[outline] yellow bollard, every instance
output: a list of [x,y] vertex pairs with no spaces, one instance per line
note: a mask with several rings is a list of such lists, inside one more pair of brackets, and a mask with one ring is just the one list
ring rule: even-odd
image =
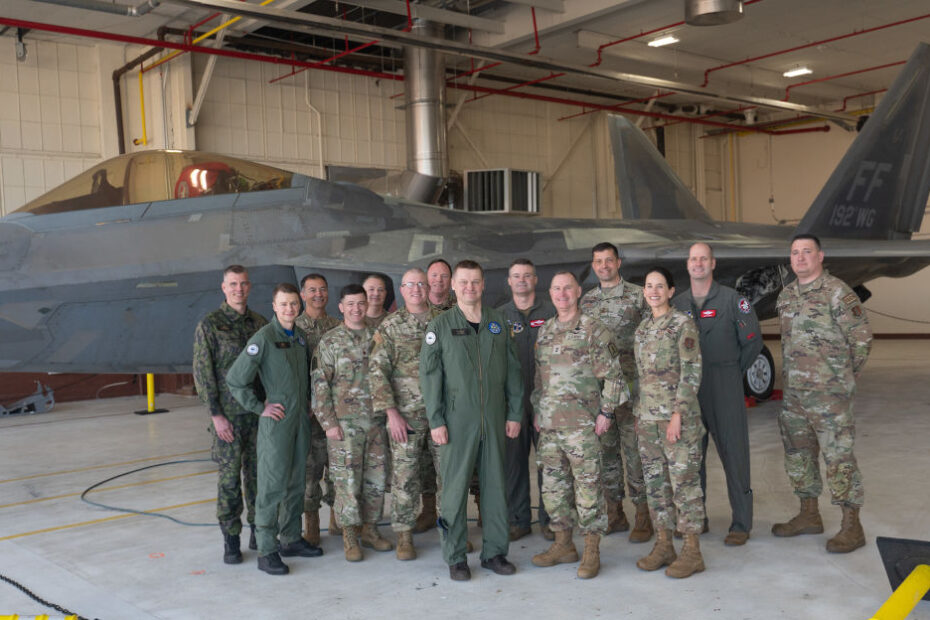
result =
[[[146,385],[147,407],[145,410],[140,410],[133,412],[139,415],[143,415],[168,412],[169,411],[166,409],[161,408],[155,409],[155,377],[153,373],[146,373]],[[1,617],[0,620],[4,620]]]
[[914,568],[908,576],[898,587],[874,615],[871,620],[903,620],[930,589],[930,565],[922,564]]

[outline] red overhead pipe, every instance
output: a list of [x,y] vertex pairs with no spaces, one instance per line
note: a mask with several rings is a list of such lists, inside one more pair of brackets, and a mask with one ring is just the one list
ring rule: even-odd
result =
[[[380,42],[379,40],[373,40],[348,50],[348,38],[346,35],[346,50],[329,58],[317,62],[316,65],[324,65],[356,52],[363,50]],[[317,68],[314,66],[303,67],[299,70],[292,69],[289,73],[283,75],[269,80],[269,84],[291,77],[308,69]],[[406,0],[407,24],[401,32],[409,32],[412,28],[412,15],[410,5],[410,0]],[[343,12],[343,19],[345,19],[345,12]]]
[[[457,79],[471,75],[475,73],[484,71],[501,65],[504,62],[497,62],[491,63],[475,68],[474,65],[474,58],[472,58],[472,69],[468,71],[457,74],[446,82],[451,82]],[[531,55],[539,54],[540,49],[540,44],[536,18],[535,7],[531,7],[532,19],[534,32],[535,48],[526,54]],[[471,42],[471,30],[469,30],[469,42]]]
[[790,85],[786,88],[785,93],[784,101],[788,101],[790,96],[790,92],[793,88],[831,80],[872,71],[883,69],[904,64],[907,62],[903,60],[896,62],[882,65],[848,72],[824,77],[806,81]]
[[[59,33],[67,35],[85,37],[148,46],[156,46],[188,52],[206,54],[290,66],[302,67],[396,81],[404,81],[403,75],[307,62],[297,60],[220,48],[206,47],[120,34],[0,17],[0,25]],[[481,93],[497,94],[524,99],[575,106],[609,110],[612,106],[538,94],[494,89],[481,86],[455,83],[450,86],[457,89]],[[764,133],[771,133],[742,126],[700,119],[684,119],[673,115],[641,110],[628,110],[627,114],[673,120],[682,120],[710,126],[741,131],[760,131]]]
[[844,97],[842,107],[836,110],[838,112],[846,111],[848,102],[850,99],[872,95],[880,93],[887,91],[887,88],[880,89],[856,94]]
[[853,32],[806,44],[738,61],[710,68],[705,71],[704,82],[700,85],[705,88],[709,81],[709,74],[712,72],[768,58],[811,47],[873,32],[880,30],[905,24],[928,18],[930,14],[923,15],[862,30],[854,31]]

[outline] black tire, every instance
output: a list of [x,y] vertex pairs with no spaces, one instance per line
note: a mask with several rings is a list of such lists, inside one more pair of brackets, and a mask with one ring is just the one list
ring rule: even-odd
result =
[[775,370],[773,358],[767,347],[763,345],[763,348],[755,360],[744,375],[743,382],[745,395],[753,397],[757,400],[765,400],[769,398],[773,392],[775,381]]

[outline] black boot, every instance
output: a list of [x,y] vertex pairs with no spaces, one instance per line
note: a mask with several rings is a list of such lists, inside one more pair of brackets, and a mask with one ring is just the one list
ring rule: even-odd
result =
[[255,533],[255,526],[253,523],[250,527],[250,533],[249,544],[248,546],[250,550],[257,550],[257,545]]
[[240,564],[243,560],[240,548],[240,539],[239,535],[232,535],[224,534],[224,554],[223,559],[225,564]]
[[270,554],[258,557],[258,569],[272,575],[284,575],[289,573],[288,565],[284,564],[277,552],[274,552]]
[[279,544],[279,552],[281,556],[288,557],[300,556],[301,557],[318,557],[323,555],[323,551],[320,547],[312,545],[299,537],[296,541],[286,544],[283,543]]

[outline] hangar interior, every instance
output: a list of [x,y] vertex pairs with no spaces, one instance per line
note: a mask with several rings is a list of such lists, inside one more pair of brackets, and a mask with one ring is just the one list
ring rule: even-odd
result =
[[[746,0],[740,18],[702,26],[685,23],[685,13],[702,2],[683,0],[356,0],[278,0],[267,3],[268,17],[237,16],[218,0],[168,0],[139,4],[106,0],[4,0],[0,13],[0,215],[5,215],[111,156],[151,149],[193,149],[233,156],[319,178],[356,179],[417,168],[423,145],[412,142],[410,66],[439,60],[438,111],[426,134],[444,136],[444,154],[432,155],[459,209],[465,171],[501,169],[539,173],[538,213],[542,216],[617,219],[621,216],[607,125],[608,113],[622,113],[638,125],[715,219],[770,224],[798,222],[856,136],[856,121],[869,115],[918,42],[930,42],[930,14],[925,0]],[[876,535],[928,539],[926,461],[927,354],[921,339],[930,334],[930,269],[905,278],[873,280],[866,306],[875,334],[897,338],[878,342],[859,389],[860,450],[870,497],[863,514],[870,545],[848,558],[824,555],[819,539],[776,542],[766,531],[792,504],[774,420],[776,402],[765,403],[750,412],[758,522],[747,549],[733,552],[721,546],[726,500],[722,471],[711,456],[711,529],[708,573],[681,586],[637,572],[631,561],[640,552],[620,538],[607,539],[613,567],[592,584],[527,568],[514,583],[482,578],[459,590],[446,583],[435,533],[425,534],[427,552],[404,573],[390,557],[371,557],[357,570],[342,563],[335,539],[324,545],[330,557],[311,561],[272,598],[247,560],[239,576],[214,563],[215,532],[144,517],[122,517],[79,502],[75,495],[99,480],[154,461],[206,458],[209,439],[197,399],[171,395],[164,417],[135,418],[138,402],[122,399],[63,405],[47,416],[0,419],[0,449],[6,456],[0,538],[5,572],[36,580],[38,594],[84,613],[104,617],[210,617],[237,613],[294,615],[317,603],[313,617],[425,616],[447,607],[459,612],[594,616],[623,611],[633,617],[865,617],[889,593],[872,539]],[[194,523],[210,519],[210,462],[182,466],[181,475],[143,474],[118,500],[142,510],[162,509]],[[44,613],[32,600],[6,587],[0,589],[0,612]],[[430,56],[402,37],[433,35],[449,43]],[[512,553],[522,569],[544,541],[536,534]],[[276,18],[297,10],[311,23]],[[930,617],[926,601],[910,617]],[[832,531],[839,518],[824,508]],[[930,231],[926,217],[916,240]],[[678,41],[653,46],[668,35]]]

